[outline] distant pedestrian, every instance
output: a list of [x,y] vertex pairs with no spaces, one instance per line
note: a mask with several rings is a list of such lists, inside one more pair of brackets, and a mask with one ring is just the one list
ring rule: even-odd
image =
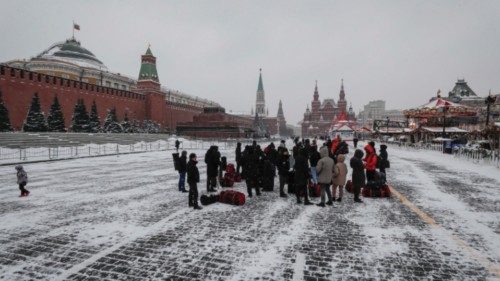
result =
[[187,168],[187,151],[182,151],[180,158],[179,156],[178,165],[179,178],[178,187],[179,191],[184,192],[188,192],[185,188],[185,183]]
[[175,146],[177,153],[180,145],[180,144],[179,140],[176,140],[175,142]]
[[379,167],[379,171],[385,174],[386,174],[386,168],[389,168],[390,166],[388,158],[387,147],[388,146],[383,144],[381,145],[380,146],[379,161],[378,165]]
[[26,184],[27,186],[28,180],[28,176],[22,165],[18,165],[14,168],[17,170],[17,183],[21,192],[20,197],[24,197],[29,195],[30,193],[29,191],[25,189]]
[[344,163],[345,159],[345,154],[341,154],[337,156],[337,163],[335,164],[332,190],[333,200],[335,200],[337,189],[339,190],[339,196],[337,199],[338,203],[342,201],[343,193],[343,188],[346,183],[347,171],[347,165]]
[[353,143],[355,150],[357,148],[358,140],[359,142],[358,138],[353,138]]
[[321,159],[317,163],[316,169],[318,174],[318,181],[320,185],[321,189],[321,202],[317,205],[321,207],[325,207],[325,196],[325,192],[328,198],[328,202],[326,204],[331,205],[333,204],[332,196],[331,192],[330,187],[332,180],[334,164],[333,158],[329,157],[329,150],[327,146],[323,146],[320,150]]
[[187,164],[187,179],[189,186],[189,190],[188,201],[189,207],[194,207],[194,209],[198,210],[202,209],[198,204],[198,193],[197,184],[200,180],[199,171],[196,165],[198,163],[197,160],[196,154],[192,153],[189,156],[189,161]]
[[239,174],[240,174],[242,153],[241,143],[239,141],[236,146],[235,154],[236,168],[236,173]]
[[354,152],[354,156],[350,159],[350,166],[352,169],[352,179],[354,195],[354,202],[361,203],[362,203],[362,201],[359,197],[361,188],[365,185],[365,179],[366,181],[365,174],[364,165],[362,159],[363,158],[363,154],[362,150],[358,149]]

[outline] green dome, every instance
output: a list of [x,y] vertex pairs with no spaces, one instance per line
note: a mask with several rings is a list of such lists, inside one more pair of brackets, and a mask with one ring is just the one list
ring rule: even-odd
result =
[[52,46],[38,56],[40,58],[52,59],[56,59],[65,61],[76,64],[80,66],[85,67],[95,68],[107,70],[106,66],[96,57],[93,53],[81,46],[80,42],[73,38],[61,43],[57,43]]

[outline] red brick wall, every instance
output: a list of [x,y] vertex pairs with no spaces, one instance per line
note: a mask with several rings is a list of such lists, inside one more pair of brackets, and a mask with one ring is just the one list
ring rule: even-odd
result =
[[69,128],[71,124],[71,119],[77,99],[82,98],[89,112],[94,99],[96,102],[101,121],[103,122],[107,114],[107,110],[116,107],[117,117],[121,121],[127,111],[129,119],[136,119],[141,122],[147,118],[161,124],[163,128],[175,128],[178,122],[191,122],[194,116],[200,113],[203,109],[191,106],[167,103],[162,93],[155,90],[139,89],[140,93],[124,91],[116,89],[103,87],[61,78],[12,68],[5,66],[0,66],[0,89],[3,99],[8,110],[11,123],[15,130],[20,130],[28,112],[34,92],[39,94],[42,110],[47,117],[54,97],[57,95],[63,111],[66,127]]

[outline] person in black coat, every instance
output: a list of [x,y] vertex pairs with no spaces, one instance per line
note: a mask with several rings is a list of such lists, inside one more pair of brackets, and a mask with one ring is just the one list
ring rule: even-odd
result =
[[284,149],[280,146],[281,149],[279,154],[277,163],[279,179],[280,195],[280,197],[287,197],[287,196],[284,191],[284,187],[288,180],[289,172],[290,168],[289,155],[289,153],[285,146]]
[[310,176],[310,172],[308,164],[307,155],[307,151],[305,148],[301,148],[295,160],[294,168],[295,172],[294,180],[295,188],[295,192],[298,204],[301,204],[300,196],[301,193],[304,193],[305,197],[304,201],[304,205],[313,205],[309,200],[307,186]]
[[366,179],[365,174],[365,170],[362,158],[364,154],[362,150],[358,149],[357,148],[353,156],[350,161],[350,166],[352,169],[352,179],[354,195],[354,201],[358,203],[362,203],[362,201],[359,197],[361,188],[365,185],[365,181]]
[[381,145],[380,146],[379,161],[378,163],[379,167],[379,171],[385,174],[386,174],[386,168],[390,167],[389,166],[388,155],[387,150],[387,146],[383,144]]
[[256,193],[259,197],[261,194],[258,181],[259,181],[259,162],[260,160],[258,151],[257,146],[246,146],[244,153],[244,157],[243,168],[245,175],[245,179],[247,187],[248,196],[252,198],[252,188],[256,188]]
[[177,153],[180,145],[180,144],[179,140],[176,140],[175,142],[175,146]]
[[357,148],[358,140],[359,142],[358,138],[353,138],[353,142],[354,148]]
[[215,189],[217,185],[217,182],[218,168],[220,164],[220,154],[218,151],[218,147],[216,146],[211,146],[208,150],[205,155],[205,162],[207,166],[207,192],[215,192]]
[[189,161],[187,164],[187,179],[189,187],[189,193],[188,198],[189,202],[188,202],[190,207],[195,207],[193,208],[197,210],[202,209],[198,204],[198,195],[197,184],[200,180],[199,171],[196,165],[198,163],[197,160],[196,154],[192,153],[191,153],[189,157]]
[[182,151],[181,155],[178,160],[178,166],[179,178],[178,187],[179,191],[183,192],[187,192],[185,188],[185,183],[187,168],[187,151]]
[[265,191],[273,191],[274,187],[274,179],[276,175],[276,169],[274,165],[271,162],[269,158],[265,156],[262,160],[262,165],[263,169],[262,174],[263,185],[262,186]]
[[236,146],[235,154],[236,168],[236,173],[239,174],[240,174],[241,163],[242,153],[241,144],[239,141]]

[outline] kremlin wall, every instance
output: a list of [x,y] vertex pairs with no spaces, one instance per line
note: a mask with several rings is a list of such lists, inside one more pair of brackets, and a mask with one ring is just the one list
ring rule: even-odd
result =
[[[42,112],[47,116],[54,97],[57,96],[62,108],[66,128],[70,128],[75,105],[78,99],[82,98],[88,111],[95,100],[101,122],[105,120],[108,110],[115,108],[119,122],[127,115],[130,120],[144,121],[149,120],[157,123],[163,132],[176,132],[186,135],[201,137],[244,137],[255,136],[254,132],[266,129],[266,135],[288,134],[281,104],[277,117],[259,116],[236,116],[225,113],[224,109],[216,102],[185,94],[181,92],[162,87],[156,67],[156,59],[149,46],[145,54],[141,56],[141,66],[137,80],[118,73],[110,72],[107,68],[93,53],[86,49],[74,37],[62,42],[56,43],[35,57],[28,60],[14,60],[0,64],[0,93],[9,112],[9,117],[13,130],[21,131],[35,92],[40,98]],[[262,78],[260,73],[257,104],[264,107]]]

